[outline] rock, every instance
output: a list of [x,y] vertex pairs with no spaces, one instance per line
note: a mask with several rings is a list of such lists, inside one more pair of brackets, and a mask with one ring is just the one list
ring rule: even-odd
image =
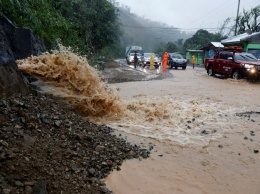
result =
[[39,180],[33,188],[33,194],[48,194],[47,190],[46,189],[47,183],[45,181],[41,180]]
[[150,153],[150,152],[145,149],[141,149],[141,156],[144,158],[148,158]]
[[7,194],[11,193],[11,190],[9,189],[3,189],[3,194]]
[[221,150],[223,147],[223,145],[218,145],[218,146]]
[[54,123],[56,127],[60,127],[62,123],[60,123],[62,122],[58,120],[54,122]]
[[[12,47],[12,46],[8,40],[10,37],[8,38],[5,31],[7,31],[7,33],[12,34],[12,33],[8,31],[7,25],[1,25],[3,24],[3,20],[8,21],[2,18],[1,20],[0,18],[0,92],[0,98],[6,97],[10,96],[15,93],[20,93],[27,94],[29,93],[29,89],[26,84],[25,85],[24,79],[16,64],[15,63],[15,58],[13,54]],[[12,24],[9,28],[13,28]]]
[[1,16],[0,21],[0,26],[3,28],[4,32],[8,38],[7,39],[12,49],[12,52],[15,59],[23,59],[28,57],[32,55],[37,56],[46,50],[42,43],[41,44],[40,40],[34,33],[31,29],[25,28],[20,28],[16,26],[5,16]]
[[50,120],[46,118],[42,118],[41,121],[46,124],[50,124]]
[[24,192],[25,190],[25,194],[32,194],[33,192],[33,188],[30,186],[26,186]]
[[2,140],[0,140],[0,146],[3,146],[8,147],[8,143],[6,141]]
[[10,96],[16,93],[29,94],[31,91],[26,82],[25,78],[19,70],[15,62],[16,59],[23,59],[28,57],[32,55],[38,55],[45,50],[39,40],[34,34],[32,30],[28,29],[18,28],[6,17],[2,15],[0,17],[0,92],[0,98],[5,98]]
[[28,146],[33,146],[35,142],[35,139],[32,137],[28,135],[24,135],[23,138],[24,136],[24,144]]
[[37,56],[42,53],[44,49],[40,42],[39,38],[36,37],[34,33],[31,29],[21,28],[16,28],[15,33],[13,39],[13,45],[12,45],[15,49],[14,53],[15,59],[23,59],[28,57],[32,55]]
[[15,181],[15,185],[19,187],[23,187],[25,185],[23,183],[19,181]]
[[105,193],[108,193],[109,191],[109,189],[104,186],[100,186],[101,191]]
[[[28,86],[27,86],[21,73],[18,69],[17,66],[14,61],[10,61],[7,63],[1,63],[1,55],[0,57],[0,98],[9,97],[14,94],[16,93],[29,94],[30,92],[30,90]],[[1,39],[1,31],[0,34],[0,45],[2,44]]]
[[34,183],[30,181],[25,181],[27,182],[23,182],[24,186],[33,186],[34,184]]
[[0,47],[0,64],[7,64],[11,62],[15,62],[15,59],[10,45],[6,35],[4,31],[4,29],[0,24],[0,44],[1,42]]
[[93,168],[91,168],[88,170],[91,175],[93,176],[95,173],[95,169]]
[[99,146],[96,146],[95,150],[98,152],[103,151],[105,150],[105,146],[97,145]]
[[209,134],[209,132],[205,130],[201,131],[201,134],[205,134],[205,135]]

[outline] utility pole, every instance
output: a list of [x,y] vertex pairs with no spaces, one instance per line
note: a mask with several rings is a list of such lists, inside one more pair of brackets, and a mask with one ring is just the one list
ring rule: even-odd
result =
[[238,4],[237,13],[236,19],[235,32],[235,37],[237,33],[237,31],[238,17],[240,4],[240,0],[238,0]]

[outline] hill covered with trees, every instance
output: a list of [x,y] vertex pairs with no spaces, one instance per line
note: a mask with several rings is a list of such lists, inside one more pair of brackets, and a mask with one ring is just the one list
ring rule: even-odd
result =
[[132,13],[131,12],[129,7],[125,6],[121,6],[119,9],[119,15],[118,15],[123,33],[121,37],[121,44],[126,46],[131,45],[138,45],[143,47],[146,52],[159,52],[166,49],[168,42],[176,44],[176,48],[181,49],[184,41],[192,35],[182,31],[176,27],[170,26],[164,23],[152,21]]

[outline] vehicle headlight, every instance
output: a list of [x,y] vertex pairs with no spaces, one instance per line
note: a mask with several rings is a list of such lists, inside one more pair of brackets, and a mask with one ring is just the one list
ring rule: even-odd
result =
[[244,64],[244,66],[246,69],[250,69],[254,67],[254,65],[246,64]]
[[253,67],[251,70],[250,68],[250,73],[255,73],[256,71],[255,67],[254,69]]

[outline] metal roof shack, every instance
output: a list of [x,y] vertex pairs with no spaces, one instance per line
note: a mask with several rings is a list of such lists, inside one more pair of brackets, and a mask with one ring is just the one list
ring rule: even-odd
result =
[[204,51],[202,50],[198,50],[188,49],[186,53],[186,58],[189,63],[191,63],[191,59],[192,55],[194,55],[196,59],[196,64],[203,64],[204,58]]
[[221,42],[211,42],[212,45],[217,48],[224,48],[224,46],[225,45],[221,44]]
[[247,44],[251,43],[256,44],[260,44],[260,32],[256,32],[251,34],[245,33],[232,37],[222,40],[221,43],[225,46],[231,45],[234,46],[238,45],[243,46],[245,46],[242,44]]
[[241,34],[237,36],[232,37],[227,39],[222,40],[221,43],[225,46],[242,46],[245,52],[248,52],[252,54],[257,58],[260,60],[260,32],[256,32],[251,34],[245,33]]
[[204,51],[209,51],[210,49],[219,50],[224,49],[224,45],[222,44],[220,43],[222,42],[209,42],[207,45],[200,49]]

